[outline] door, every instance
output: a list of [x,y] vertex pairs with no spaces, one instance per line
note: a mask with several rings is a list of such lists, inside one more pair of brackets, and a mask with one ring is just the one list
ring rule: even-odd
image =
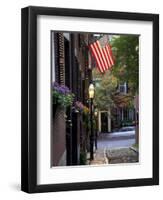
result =
[[103,133],[108,132],[108,113],[106,112],[102,112],[101,115],[101,132],[105,132]]

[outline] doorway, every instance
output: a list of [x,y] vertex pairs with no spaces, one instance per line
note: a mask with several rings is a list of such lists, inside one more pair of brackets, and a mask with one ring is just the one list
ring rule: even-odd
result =
[[101,115],[101,132],[106,133],[104,132],[108,132],[108,113],[106,112],[102,112]]

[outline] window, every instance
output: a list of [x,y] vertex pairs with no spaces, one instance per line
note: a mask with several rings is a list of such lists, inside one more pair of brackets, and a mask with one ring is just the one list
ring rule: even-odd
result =
[[126,82],[123,84],[119,84],[119,92],[121,93],[125,93],[126,95],[127,91],[127,83]]

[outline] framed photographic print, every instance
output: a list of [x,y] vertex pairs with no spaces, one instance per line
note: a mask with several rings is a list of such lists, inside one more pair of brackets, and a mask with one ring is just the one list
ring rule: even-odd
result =
[[22,9],[22,94],[22,166],[21,170],[22,184],[22,190],[29,193],[58,191],[92,189],[152,185],[159,185],[159,16],[155,14],[132,13],[105,11],[39,7],[30,6]]

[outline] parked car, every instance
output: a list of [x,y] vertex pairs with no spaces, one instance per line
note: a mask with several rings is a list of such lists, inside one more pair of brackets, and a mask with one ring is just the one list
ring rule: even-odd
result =
[[119,129],[119,132],[130,131],[135,131],[135,126],[125,126],[127,127],[123,127]]

